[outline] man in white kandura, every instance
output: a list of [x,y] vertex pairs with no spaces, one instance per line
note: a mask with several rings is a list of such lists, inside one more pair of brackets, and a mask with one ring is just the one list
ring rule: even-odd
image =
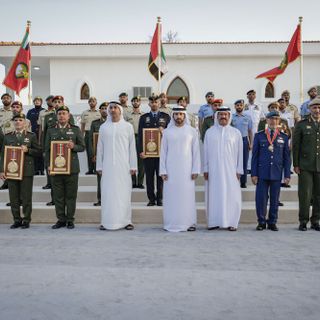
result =
[[100,230],[112,229],[111,230],[124,228],[128,230],[132,230],[131,194],[132,186],[131,175],[135,174],[137,169],[137,162],[134,131],[132,125],[123,119],[123,109],[119,102],[113,101],[109,103],[107,121],[100,127],[97,147],[96,166],[96,170],[98,174],[102,174],[101,185],[101,194],[103,195],[101,201],[101,223]]
[[231,120],[231,112],[228,107],[220,106],[215,114],[215,120],[214,124],[206,133],[204,143],[204,177],[206,181],[206,207],[207,213],[208,229],[212,230],[220,228],[226,228],[230,231],[236,231],[239,223],[241,212],[241,192],[239,180],[243,172],[243,154],[242,137],[239,130],[230,126]]
[[163,204],[164,230],[175,232],[184,231],[195,231],[197,216],[195,198],[195,180],[200,172],[201,163],[200,159],[199,142],[197,133],[195,129],[191,127],[188,121],[187,113],[184,108],[179,107],[172,109],[172,117],[167,129],[163,130],[160,159],[160,175],[164,181]]

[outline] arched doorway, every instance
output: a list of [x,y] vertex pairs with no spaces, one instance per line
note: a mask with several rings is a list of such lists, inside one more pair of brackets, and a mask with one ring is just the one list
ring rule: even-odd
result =
[[180,77],[177,77],[173,79],[169,86],[167,90],[167,95],[168,103],[171,104],[176,104],[178,98],[184,96],[182,97],[186,97],[188,104],[190,100],[189,91],[189,90],[186,84]]
[[90,96],[90,91],[89,87],[87,83],[85,83],[81,86],[80,93],[80,99],[83,100],[88,100]]
[[275,96],[275,92],[273,83],[269,81],[266,86],[265,91],[265,98],[274,98]]

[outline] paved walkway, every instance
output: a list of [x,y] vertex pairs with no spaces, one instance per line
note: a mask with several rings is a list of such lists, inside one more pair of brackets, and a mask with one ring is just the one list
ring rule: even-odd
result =
[[140,225],[133,231],[98,231],[95,226],[78,226],[73,230],[51,230],[48,225],[34,225],[28,230],[9,230],[7,225],[0,225],[0,320],[29,320],[110,319],[115,320],[198,319],[238,319],[251,320],[272,319],[296,320],[319,319],[320,309],[320,231],[299,232],[296,225],[280,225],[280,232],[256,232],[253,225],[242,225],[238,232],[220,231],[208,231],[202,227],[197,232],[173,234],[161,230],[159,226]]

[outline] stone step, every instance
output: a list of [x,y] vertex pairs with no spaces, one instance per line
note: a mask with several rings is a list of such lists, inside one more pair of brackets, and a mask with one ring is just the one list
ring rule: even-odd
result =
[[[132,204],[133,223],[140,224],[162,224],[162,207],[147,207],[145,203],[136,202]],[[94,207],[92,203],[84,202],[77,202],[77,209],[75,218],[77,223],[95,224],[99,224],[100,220],[100,207]],[[54,207],[47,207],[44,202],[33,203],[32,223],[51,224],[56,222],[56,217]],[[284,202],[284,207],[279,207],[279,223],[288,224],[297,223],[298,219],[298,202]],[[243,202],[242,211],[240,222],[245,224],[256,223],[255,203],[251,201]],[[12,223],[12,217],[10,209],[3,204],[0,204],[0,224],[7,224]],[[206,224],[205,211],[205,203],[197,203],[198,224]]]
[[[78,186],[78,195],[77,202],[97,202],[97,190],[96,186]],[[44,190],[39,186],[35,186],[33,189],[33,202],[47,202],[51,201],[50,190]],[[291,188],[282,188],[280,196],[281,201],[297,201],[298,194],[297,193],[297,186],[293,184]],[[146,189],[133,189],[132,194],[132,202],[147,202],[148,200],[146,192]],[[242,201],[255,201],[255,186],[250,185],[246,189],[242,189]],[[196,202],[205,202],[205,186],[196,186]],[[9,202],[9,195],[7,190],[2,190],[0,193],[0,202]]]

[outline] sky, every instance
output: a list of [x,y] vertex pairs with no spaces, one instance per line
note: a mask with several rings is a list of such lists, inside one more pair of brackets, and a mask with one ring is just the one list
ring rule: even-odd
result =
[[295,1],[283,0],[238,0],[157,0],[56,0],[0,0],[1,15],[0,22],[0,41],[21,41],[27,20],[32,20],[31,33],[31,40],[38,42],[144,42],[149,40],[154,31],[157,15],[162,17],[164,34],[170,30],[178,32],[178,40],[184,41],[289,41],[295,29],[299,16],[303,16],[303,40],[320,40],[320,0]]

